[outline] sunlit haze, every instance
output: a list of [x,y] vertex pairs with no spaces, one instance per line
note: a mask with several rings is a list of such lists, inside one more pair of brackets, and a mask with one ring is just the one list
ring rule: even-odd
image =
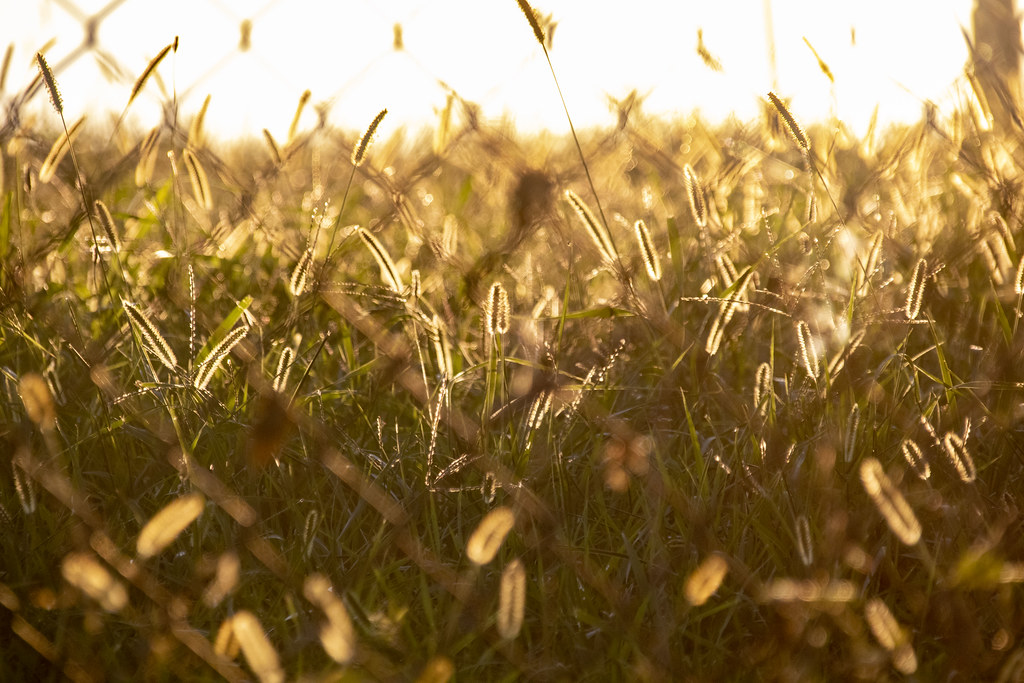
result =
[[[568,125],[542,51],[514,0],[397,0],[385,2],[186,0],[172,4],[129,0],[113,3],[98,25],[97,51],[80,51],[88,17],[104,11],[104,2],[86,0],[0,1],[0,45],[15,45],[4,97],[25,88],[35,74],[34,53],[44,47],[62,89],[69,118],[100,107],[120,114],[135,79],[159,50],[179,35],[180,49],[159,66],[160,84],[153,80],[131,108],[130,122],[149,128],[160,119],[161,86],[176,93],[183,116],[196,111],[209,93],[212,97],[205,124],[216,136],[234,137],[267,129],[279,137],[286,133],[302,91],[312,90],[311,105],[327,104],[331,123],[361,129],[383,106],[389,108],[389,127],[432,125],[449,89],[480,106],[483,117],[496,120],[506,113],[521,132],[541,128],[564,133]],[[556,22],[551,57],[577,127],[615,122],[608,98],[623,99],[636,88],[648,114],[677,115],[696,110],[713,122],[734,114],[744,120],[757,115],[759,97],[773,87],[790,100],[793,113],[806,123],[837,115],[857,132],[863,132],[877,104],[881,122],[918,119],[925,100],[951,107],[962,92],[966,48],[961,28],[970,26],[970,0],[866,0],[840,3],[805,0],[746,0],[666,3],[659,0],[636,0],[626,3],[537,0],[536,9]],[[721,64],[718,72],[698,55],[698,29],[708,54]],[[776,74],[768,54],[769,25],[774,32]],[[244,21],[250,21],[249,48],[241,51]],[[815,51],[832,72],[834,83],[821,71]],[[315,124],[317,112],[310,106],[302,123]],[[45,94],[39,93],[34,111],[41,112]],[[396,44],[396,25],[401,26],[401,45]]]

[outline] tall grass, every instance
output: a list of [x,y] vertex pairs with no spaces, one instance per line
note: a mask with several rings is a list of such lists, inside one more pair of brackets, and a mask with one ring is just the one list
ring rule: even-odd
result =
[[[117,147],[89,118],[74,137],[57,116],[0,140],[0,430],[1,612],[8,623],[0,679],[335,679],[343,669],[356,678],[393,680],[502,679],[680,680],[959,678],[1015,680],[1023,670],[1024,580],[1021,291],[1020,154],[1015,137],[980,130],[969,107],[861,141],[831,125],[802,127],[774,94],[764,119],[710,128],[697,118],[655,119],[635,104],[621,126],[560,140],[507,136],[463,112],[448,116],[444,146],[430,136],[369,146],[384,113],[362,135],[295,126],[272,156],[263,140],[201,146],[201,124],[169,120]],[[575,190],[598,177],[603,207],[592,213]],[[63,135],[69,156],[53,160],[49,183],[37,182],[49,152]],[[167,46],[138,80],[130,101],[173,46]],[[524,163],[543,146],[549,152],[543,172]],[[528,12],[535,36],[546,51],[544,21]],[[317,248],[321,224],[332,232],[326,249]]]

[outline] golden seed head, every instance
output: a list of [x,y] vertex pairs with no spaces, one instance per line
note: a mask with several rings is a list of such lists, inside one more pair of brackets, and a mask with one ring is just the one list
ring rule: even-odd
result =
[[485,307],[485,323],[487,335],[492,337],[497,334],[506,334],[510,328],[510,305],[507,291],[500,282],[494,282],[490,288]]
[[546,38],[542,27],[541,27],[535,11],[531,6],[527,0],[517,0],[520,8],[527,19],[534,34],[538,42],[542,47],[546,46]]
[[42,429],[51,429],[56,426],[56,410],[54,400],[46,381],[42,376],[36,373],[28,373],[21,377],[18,387],[21,398],[27,414],[30,420]]
[[921,309],[926,280],[925,273],[927,266],[926,260],[922,258],[918,260],[913,272],[908,289],[905,307],[905,313],[908,319],[912,320],[917,318]]
[[904,543],[911,546],[919,542],[922,532],[918,519],[902,494],[890,480],[879,461],[871,456],[862,461],[860,469],[860,477],[864,488],[886,521],[891,531]]
[[684,167],[684,177],[687,193],[692,215],[696,224],[700,228],[705,228],[707,224],[707,207],[705,199],[704,192],[699,179],[692,167],[688,163]]
[[506,566],[502,573],[499,594],[499,604],[496,623],[497,631],[502,638],[508,640],[515,638],[520,631],[524,620],[526,589],[526,570],[521,560],[516,558]]
[[717,553],[708,556],[686,580],[684,591],[685,600],[693,606],[701,606],[717,591],[728,572],[729,566],[725,558]]
[[54,75],[42,53],[36,53],[36,60],[39,69],[44,83],[48,91],[51,103],[54,109],[59,115],[63,116],[63,102]]
[[806,156],[810,151],[810,143],[803,130],[792,115],[783,101],[773,92],[769,92],[768,97],[774,107],[785,124],[787,131]]
[[661,280],[662,274],[660,259],[654,245],[652,237],[644,221],[642,220],[637,220],[634,225],[634,229],[645,267],[651,280],[656,282]]
[[364,133],[353,150],[351,161],[354,166],[358,167],[365,161],[366,155],[379,125],[389,110],[385,108],[378,113]]
[[142,559],[150,558],[159,553],[174,541],[180,533],[199,517],[205,506],[205,501],[200,494],[189,494],[176,499],[157,512],[146,524],[141,531],[137,541],[137,554]]
[[499,507],[489,512],[481,521],[471,535],[467,543],[467,557],[473,564],[481,566],[493,560],[504,540],[515,524],[515,514],[510,507]]

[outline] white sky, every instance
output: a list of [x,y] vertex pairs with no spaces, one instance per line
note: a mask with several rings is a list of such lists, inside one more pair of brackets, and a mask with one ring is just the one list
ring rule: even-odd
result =
[[[195,112],[209,92],[212,98],[206,121],[216,136],[256,135],[265,126],[280,140],[285,136],[301,91],[311,89],[313,103],[331,101],[331,122],[361,130],[383,106],[390,110],[385,127],[431,125],[446,96],[439,79],[481,106],[485,118],[510,113],[521,130],[543,127],[562,133],[568,126],[543,55],[514,0],[183,0],[173,3],[148,0],[122,0],[99,25],[99,44],[126,69],[120,83],[105,80],[93,54],[85,54],[57,73],[69,119],[100,105],[120,113],[136,77],[161,48],[180,35],[180,51],[160,64],[160,78],[177,89],[182,112]],[[615,0],[535,0],[534,7],[557,20],[552,58],[577,127],[614,123],[605,95],[623,99],[634,87],[647,96],[643,109],[649,113],[685,113],[696,108],[714,122],[734,112],[744,120],[757,115],[757,99],[773,86],[767,57],[764,0]],[[805,124],[835,112],[860,133],[878,103],[882,121],[918,119],[924,100],[952,103],[967,54],[960,26],[970,27],[970,0],[771,0],[777,55],[779,94],[791,98],[791,110]],[[46,58],[55,68],[82,43],[83,29],[75,14],[86,17],[104,8],[105,0],[0,0],[0,52],[13,42],[14,56],[3,99],[25,86],[34,75],[34,53],[55,38]],[[131,120],[142,129],[159,122],[159,90],[152,80],[131,109]],[[722,62],[722,74],[708,69],[696,54],[698,27],[709,51]],[[240,23],[252,19],[251,50],[239,53]],[[805,37],[834,72],[835,86],[823,75]],[[402,23],[405,50],[397,53],[392,47],[394,23]],[[303,124],[314,124],[316,114],[308,108]]]

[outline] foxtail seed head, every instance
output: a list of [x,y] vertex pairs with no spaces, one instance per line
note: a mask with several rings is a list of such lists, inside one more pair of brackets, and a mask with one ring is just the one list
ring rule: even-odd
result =
[[387,287],[397,294],[402,294],[404,286],[393,261],[388,253],[374,235],[364,228],[358,227],[358,233],[373,255],[381,271],[382,278]]
[[728,571],[729,565],[725,558],[719,554],[713,554],[708,556],[688,578],[685,584],[684,593],[685,598],[690,605],[695,606],[703,605],[720,586]]
[[42,53],[36,53],[36,60],[39,69],[44,83],[48,91],[52,106],[59,115],[63,116],[63,102],[54,75]]
[[96,200],[93,204],[101,226],[109,243],[110,248],[115,252],[119,252],[121,248],[120,240],[117,235],[117,230],[111,213],[105,204],[100,200]]
[[249,666],[262,683],[283,683],[285,679],[285,674],[280,665],[280,658],[264,631],[260,622],[254,614],[247,610],[239,610],[232,619],[232,631]]
[[944,435],[942,442],[943,447],[949,459],[956,470],[958,475],[963,482],[968,483],[972,482],[976,479],[977,473],[973,459],[968,449],[964,440],[957,434],[953,432],[949,432]]
[[661,280],[662,274],[660,259],[653,243],[652,237],[644,221],[642,220],[637,220],[634,225],[634,229],[645,267],[651,280],[656,282]]
[[908,438],[902,441],[901,446],[901,451],[905,459],[920,479],[925,480],[929,478],[931,473],[929,464],[921,449],[916,442]]
[[494,282],[490,288],[485,307],[485,321],[486,331],[489,337],[499,334],[506,334],[510,328],[510,307],[508,294],[501,282]]
[[308,283],[308,279],[313,259],[313,252],[311,248],[306,248],[300,258],[292,273],[289,283],[289,288],[293,296],[300,296],[306,289]]
[[65,556],[61,564],[61,572],[66,581],[80,590],[98,603],[107,612],[118,612],[128,604],[128,593],[124,587],[92,554],[84,552],[72,552]]
[[684,176],[688,198],[693,218],[699,228],[705,228],[707,224],[707,208],[703,189],[699,179],[692,167],[688,164],[684,166]]
[[499,594],[499,604],[496,622],[497,631],[503,639],[510,640],[516,637],[521,629],[524,618],[526,590],[526,572],[522,561],[517,558],[508,564],[502,573]]
[[515,514],[511,508],[502,506],[494,509],[487,514],[473,531],[467,543],[466,555],[473,564],[480,566],[488,563],[494,559],[501,545],[515,524]]
[[19,379],[18,390],[29,419],[43,430],[52,429],[56,424],[56,411],[53,397],[45,379],[37,373],[27,373]]
[[543,47],[546,45],[546,36],[537,18],[536,13],[527,0],[517,0],[519,6],[526,18],[539,44]]
[[163,48],[148,64],[133,86],[126,108],[132,103],[144,86],[146,82],[160,63],[173,48],[176,51],[178,41],[177,36],[174,41]]
[[194,377],[194,385],[197,389],[205,390],[214,375],[230,352],[248,333],[248,327],[242,326],[233,329],[213,348],[203,362],[199,366]]
[[606,228],[594,216],[590,209],[580,197],[570,189],[565,191],[565,197],[579,217],[589,235],[601,254],[606,263],[610,264],[615,262],[617,258],[617,252]]
[[770,91],[767,96],[783,121],[788,132],[792,138],[797,144],[805,155],[809,155],[810,151],[810,143],[803,130],[792,115],[785,104],[775,93]]
[[912,546],[919,542],[922,532],[918,519],[902,494],[890,480],[879,461],[871,456],[862,461],[860,469],[860,477],[865,490],[885,519],[891,531],[904,543]]
[[139,557],[143,559],[155,556],[173,542],[180,534],[186,528],[199,517],[205,506],[205,501],[201,495],[194,493],[177,498],[155,514],[143,528],[137,540],[137,552]]
[[916,319],[920,312],[923,300],[923,295],[925,287],[925,272],[927,265],[925,258],[921,258],[914,269],[908,289],[905,310],[906,317],[911,320]]
[[122,300],[123,307],[130,320],[135,324],[151,352],[170,370],[174,371],[177,364],[176,356],[168,343],[159,330],[146,314],[134,303]]
[[351,161],[354,167],[359,167],[365,160],[366,155],[379,125],[387,113],[388,109],[384,108],[378,113],[364,133],[353,150]]

